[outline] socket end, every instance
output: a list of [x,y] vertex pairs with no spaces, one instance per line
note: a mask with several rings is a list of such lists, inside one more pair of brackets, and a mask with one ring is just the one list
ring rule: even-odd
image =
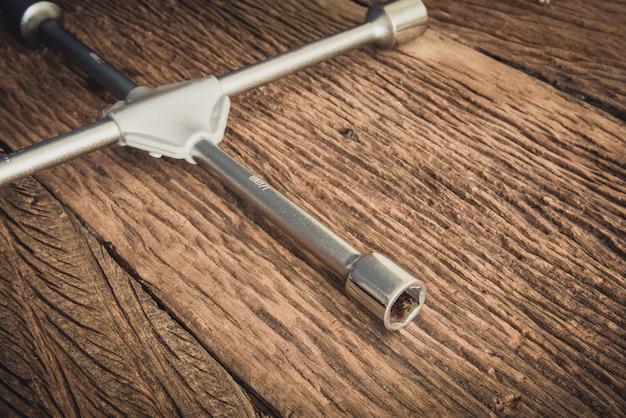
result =
[[27,2],[14,2],[16,3],[29,5],[23,11],[19,17],[19,27],[22,38],[28,44],[34,46],[38,45],[41,41],[39,29],[41,23],[48,19],[54,20],[62,24],[63,18],[62,10],[54,3],[47,1],[37,1]]
[[374,253],[360,257],[353,265],[346,284],[346,293],[366,310],[383,320],[385,328],[392,331],[402,329],[416,317],[425,301],[426,295],[426,287],[422,281],[415,278],[386,257],[380,254]]
[[376,43],[377,47],[384,49],[390,49],[419,37],[426,31],[428,18],[426,8],[421,0],[394,0],[373,7],[368,10],[366,21],[376,26],[377,34],[377,39]]

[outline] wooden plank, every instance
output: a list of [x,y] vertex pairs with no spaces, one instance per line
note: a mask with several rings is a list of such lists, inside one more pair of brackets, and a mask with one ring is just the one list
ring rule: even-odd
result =
[[[624,309],[626,162],[623,123],[467,47],[432,32],[401,51],[354,53],[233,100],[233,107],[224,148],[361,249],[382,250],[425,279],[431,294],[417,324],[392,335],[346,300],[338,281],[306,262],[302,253],[198,168],[167,160],[156,161],[137,151],[111,148],[38,175],[38,179],[100,236],[170,314],[185,324],[190,333],[280,414],[327,415],[341,412],[353,415],[617,415],[625,408]],[[74,31],[84,34],[144,83],[159,84],[228,70],[360,20],[362,11],[345,2],[286,2],[280,9],[271,2],[187,3],[158,6],[148,0],[131,4],[110,1],[105,17],[95,1],[71,6]],[[93,110],[107,98],[87,95],[58,56],[47,52],[35,57],[15,56],[11,66],[3,63],[1,127],[12,147],[93,120]],[[56,72],[41,74],[38,83],[52,87],[42,91],[22,77],[44,66]],[[9,42],[1,52],[26,51]]]
[[[626,121],[626,63],[623,58],[626,54],[626,45],[623,41],[626,16],[626,5],[622,1],[608,0],[586,2],[582,0],[562,1],[539,0],[535,1],[445,0],[425,0],[429,15],[429,26],[435,30],[547,82],[559,89],[567,92],[621,119]],[[382,3],[382,0],[357,0],[359,4],[372,5]]]
[[515,66],[626,121],[626,45],[624,41],[626,16],[626,5],[623,1],[605,0],[590,2],[582,0],[558,1],[540,1],[438,0],[425,0],[429,13],[431,27],[461,42]]
[[88,415],[149,416],[195,416],[209,414],[213,416],[254,416],[253,408],[242,390],[206,350],[152,300],[139,283],[120,268],[101,245],[54,198],[32,179],[25,179],[2,189],[0,196],[0,292],[3,301],[0,307],[0,409],[2,416],[84,416]]

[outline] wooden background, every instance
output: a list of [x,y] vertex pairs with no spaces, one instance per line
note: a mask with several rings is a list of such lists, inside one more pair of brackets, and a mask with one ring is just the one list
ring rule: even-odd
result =
[[[534,0],[429,0],[430,30],[419,40],[394,51],[360,50],[235,98],[223,148],[362,251],[382,251],[427,282],[428,302],[413,325],[392,334],[345,299],[341,283],[198,167],[113,146],[0,189],[0,408],[2,416],[273,416],[618,416],[625,410],[626,136],[626,3],[615,0],[553,0],[549,6]],[[366,2],[343,0],[133,1],[57,1],[67,13],[65,26],[142,84],[153,86],[228,71],[362,21]],[[13,150],[94,121],[113,98],[90,83],[60,55],[48,49],[32,50],[15,41],[4,23],[0,27],[0,140]]]

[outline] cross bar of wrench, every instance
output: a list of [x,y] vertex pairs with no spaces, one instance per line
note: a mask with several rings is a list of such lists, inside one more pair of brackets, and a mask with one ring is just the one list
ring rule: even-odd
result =
[[[369,8],[365,23],[283,53],[219,77],[221,92],[229,97],[242,93],[320,62],[369,44],[382,48],[391,48],[420,36],[425,31],[427,24],[427,12],[421,0],[396,0]],[[120,135],[107,118],[79,129],[81,142],[74,146],[75,131],[61,135],[11,154],[0,157],[0,185],[54,166],[95,150],[118,142]],[[30,42],[36,42],[45,31],[40,34],[40,27],[51,21],[61,23],[61,15],[57,5],[48,1],[33,2],[28,0],[4,0],[0,5],[19,23],[22,35]],[[49,25],[56,35],[55,39],[63,38],[70,43],[62,43],[62,48],[74,50],[83,49],[79,41],[72,42],[59,25]],[[102,79],[106,73],[114,72],[111,66],[103,60],[106,65],[82,65],[87,71],[96,71],[96,79]],[[88,58],[83,57],[78,63],[90,62]],[[88,135],[93,135],[94,141],[89,144]],[[116,78],[121,78],[121,74],[114,74]]]
[[[146,150],[157,156],[163,154],[197,163],[224,182],[230,189],[266,215],[290,237],[303,246],[332,270],[346,280],[346,292],[363,307],[381,319],[388,330],[396,330],[404,327],[416,316],[425,301],[426,289],[422,281],[415,278],[384,256],[376,253],[363,255],[217,147],[223,133],[228,107],[228,96],[239,94],[363,45],[372,44],[382,48],[390,48],[421,35],[425,31],[427,17],[425,8],[420,0],[396,0],[369,9],[365,23],[214,79],[210,77],[191,82],[155,89],[141,87],[133,88],[127,96],[127,100],[114,106],[101,121],[5,156],[0,161],[0,185],[110,144],[117,142]],[[205,104],[218,116],[208,122],[192,119],[167,132],[173,137],[154,142],[153,135],[144,131],[142,119],[147,112],[158,112],[162,106],[176,108],[190,100],[210,100]],[[40,24],[59,19],[56,6],[49,2],[33,2],[18,0],[22,35],[35,40],[38,29],[32,29],[34,21]],[[205,99],[201,97],[206,90],[211,98]],[[188,132],[191,127],[198,132]]]

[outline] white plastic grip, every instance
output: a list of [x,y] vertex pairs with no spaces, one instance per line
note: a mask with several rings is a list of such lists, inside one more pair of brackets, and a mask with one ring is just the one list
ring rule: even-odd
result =
[[226,126],[230,104],[229,97],[224,94],[216,77],[205,77],[200,79],[156,88],[139,87],[132,91],[126,100],[118,102],[105,110],[104,115],[115,122],[120,132],[120,145],[125,145],[144,150],[154,157],[166,156],[177,159],[184,159],[195,165],[190,153],[195,143],[201,139],[205,139],[215,144],[219,143],[223,137]]

